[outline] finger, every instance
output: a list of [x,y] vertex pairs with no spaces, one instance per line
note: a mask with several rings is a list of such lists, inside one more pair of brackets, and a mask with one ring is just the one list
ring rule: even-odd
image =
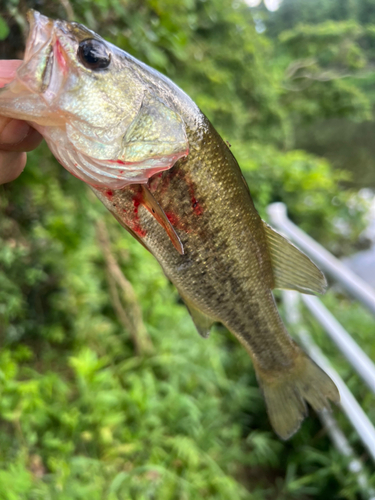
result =
[[41,134],[31,127],[30,126],[30,131],[22,142],[17,144],[16,146],[12,148],[12,151],[27,152],[34,150],[42,141],[43,139],[44,138],[40,135]]
[[15,179],[21,174],[26,164],[26,153],[10,152],[0,152],[0,184],[2,184],[13,181]]
[[43,138],[36,130],[31,127],[24,121],[12,119],[4,117],[0,117],[0,150],[6,151],[21,152],[29,151],[36,148]]
[[16,71],[21,64],[22,64],[22,60],[1,60],[0,63],[0,87],[4,86],[5,85],[13,80],[16,74]]

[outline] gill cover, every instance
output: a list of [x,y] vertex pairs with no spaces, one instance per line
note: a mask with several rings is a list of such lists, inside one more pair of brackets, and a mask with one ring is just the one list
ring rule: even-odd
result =
[[51,137],[52,141],[47,140],[51,149],[60,162],[72,173],[89,184],[98,187],[107,187],[119,189],[129,184],[140,183],[146,183],[149,178],[156,173],[171,168],[179,158],[187,155],[189,150],[184,123],[180,117],[160,99],[156,96],[151,94],[145,94],[138,113],[126,130],[117,131],[122,135],[119,141],[107,140],[104,134],[99,135],[97,130],[86,126],[80,121],[73,121],[66,126],[68,144],[57,137]]

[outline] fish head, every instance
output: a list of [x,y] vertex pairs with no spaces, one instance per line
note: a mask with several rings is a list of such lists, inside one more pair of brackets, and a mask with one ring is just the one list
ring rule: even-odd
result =
[[53,153],[63,166],[77,177],[94,187],[119,189],[129,184],[146,182],[155,173],[171,168],[178,159],[188,154],[188,143],[183,119],[163,98],[144,76],[147,70],[127,54],[81,24],[60,20],[52,20],[31,9],[28,14],[30,28],[23,62],[17,71],[14,80],[0,90],[0,114],[25,120],[41,132]]

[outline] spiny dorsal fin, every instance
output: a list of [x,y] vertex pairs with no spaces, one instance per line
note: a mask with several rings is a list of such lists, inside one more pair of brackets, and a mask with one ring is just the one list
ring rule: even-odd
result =
[[190,301],[180,294],[189,312],[199,334],[204,338],[208,338],[212,324],[216,321],[201,311],[190,302]]
[[289,241],[278,233],[271,227],[263,221],[265,231],[272,264],[275,288],[295,290],[307,294],[316,294],[314,293],[325,294],[327,283],[323,273],[318,268],[307,256]]

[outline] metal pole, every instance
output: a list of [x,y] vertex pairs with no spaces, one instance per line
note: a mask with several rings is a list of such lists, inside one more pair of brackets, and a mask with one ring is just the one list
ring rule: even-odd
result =
[[363,304],[375,315],[375,291],[365,282],[343,264],[325,249],[288,219],[286,206],[282,203],[274,203],[268,206],[268,213],[271,223],[278,229],[293,240],[303,251],[313,259],[315,263],[342,285],[348,292],[351,295],[357,299]]
[[347,466],[350,472],[356,475],[358,485],[364,496],[369,500],[375,500],[375,492],[373,488],[369,487],[369,483],[361,461],[356,457],[353,449],[330,411],[324,409],[319,415],[320,418],[337,450],[348,459],[348,464]]
[[308,309],[321,325],[345,357],[368,386],[371,391],[375,393],[375,364],[352,338],[349,334],[328,310],[317,297],[305,295],[301,295],[301,299]]
[[375,429],[371,422],[355,398],[337,372],[333,369],[328,360],[323,354],[319,348],[312,340],[305,328],[301,326],[297,304],[299,299],[297,292],[287,291],[283,291],[283,297],[285,301],[288,321],[290,324],[294,325],[300,340],[306,351],[311,357],[332,379],[336,385],[340,393],[340,406],[346,415],[359,436],[363,444],[367,449],[374,462],[375,462]]

